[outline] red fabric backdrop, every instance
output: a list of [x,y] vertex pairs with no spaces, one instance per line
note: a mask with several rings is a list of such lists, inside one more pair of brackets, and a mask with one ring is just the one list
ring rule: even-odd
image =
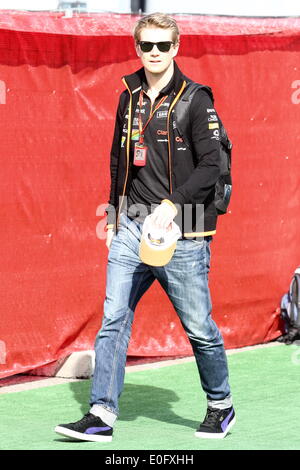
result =
[[[97,207],[107,201],[109,188],[109,154],[118,97],[123,88],[120,77],[141,67],[133,47],[131,32],[135,18],[129,15],[83,15],[67,20],[57,13],[4,12],[0,13],[0,89],[1,173],[0,232],[1,268],[0,378],[45,365],[74,351],[92,348],[96,332],[100,326],[105,289],[106,246],[96,235],[97,224],[104,222],[97,212]],[[299,234],[300,224],[299,170],[300,74],[300,19],[265,19],[177,16],[181,31],[181,47],[177,62],[186,75],[213,88],[218,110],[234,144],[233,163],[234,190],[229,214],[220,218],[212,248],[212,265],[210,280],[213,302],[213,316],[221,328],[227,349],[269,341],[280,335],[278,307],[295,267],[300,264]],[[129,354],[151,356],[192,354],[179,320],[157,282],[145,295],[137,308]]]

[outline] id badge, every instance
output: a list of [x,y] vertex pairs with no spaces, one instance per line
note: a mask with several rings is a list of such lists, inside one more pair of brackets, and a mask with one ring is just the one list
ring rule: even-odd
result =
[[147,151],[147,147],[142,144],[138,143],[135,143],[134,150],[134,157],[133,164],[136,166],[145,166],[146,164]]

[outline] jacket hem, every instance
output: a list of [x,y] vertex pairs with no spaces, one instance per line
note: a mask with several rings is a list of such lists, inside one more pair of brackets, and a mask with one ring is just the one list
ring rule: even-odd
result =
[[202,237],[207,236],[214,235],[216,234],[216,230],[210,230],[212,231],[200,232],[193,232],[183,233],[183,235],[185,238]]

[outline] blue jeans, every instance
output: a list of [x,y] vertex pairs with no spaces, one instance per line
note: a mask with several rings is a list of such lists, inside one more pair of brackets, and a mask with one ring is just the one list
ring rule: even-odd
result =
[[108,258],[106,294],[102,326],[97,335],[95,343],[96,360],[91,392],[90,405],[97,405],[116,416],[119,414],[118,401],[123,389],[127,350],[130,337],[134,313],[137,303],[156,278],[169,297],[178,315],[192,347],[199,373],[201,384],[209,402],[221,403],[230,396],[227,361],[222,337],[217,326],[211,317],[211,301],[208,283],[208,276],[210,265],[210,241],[205,240],[199,241],[179,239],[172,260],[164,267],[152,267],[141,262],[138,255],[142,224],[121,214],[119,232],[113,236]]

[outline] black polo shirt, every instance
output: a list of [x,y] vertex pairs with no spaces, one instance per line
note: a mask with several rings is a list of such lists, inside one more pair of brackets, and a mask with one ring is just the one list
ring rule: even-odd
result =
[[[150,99],[146,94],[149,88],[145,78],[142,84],[143,96],[142,106],[140,110],[139,101],[134,112],[131,139],[131,161],[133,161],[134,144],[139,141],[139,132],[138,117],[141,112],[142,122],[144,127],[152,111],[163,97],[168,96],[157,110],[145,130],[144,135],[144,145],[148,147],[146,165],[142,167],[132,165],[132,179],[128,199],[128,215],[133,218],[138,217],[138,220],[143,220],[146,215],[150,213],[151,205],[160,204],[161,200],[169,197],[170,193],[169,180],[169,176],[167,118],[169,107],[174,97],[174,75],[167,85],[162,89],[152,105]],[[135,208],[129,207],[135,204],[142,204],[146,206],[147,212],[143,213]]]

